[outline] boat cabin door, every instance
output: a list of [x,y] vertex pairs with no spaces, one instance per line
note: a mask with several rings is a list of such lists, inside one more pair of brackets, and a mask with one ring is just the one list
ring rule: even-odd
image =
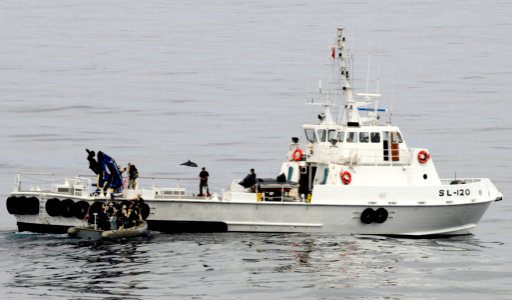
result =
[[305,197],[312,193],[313,181],[316,173],[317,167],[310,164],[308,164],[308,165],[300,167],[299,188],[299,194],[303,195]]
[[400,156],[399,149],[399,145],[401,138],[400,134],[397,132],[383,132],[383,160],[385,161],[389,161],[391,155],[391,160],[394,161],[399,161]]

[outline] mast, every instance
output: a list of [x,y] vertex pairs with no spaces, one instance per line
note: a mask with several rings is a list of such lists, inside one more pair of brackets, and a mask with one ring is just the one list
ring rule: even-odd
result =
[[345,48],[345,41],[346,39],[343,33],[344,28],[338,27],[337,30],[337,38],[335,47],[333,47],[332,51],[332,55],[334,62],[338,67],[342,88],[345,94],[346,100],[344,108],[344,114],[342,122],[342,125],[351,126],[359,126],[360,117],[357,111],[357,104],[353,97],[352,90],[350,84],[350,77],[348,61],[351,58],[346,55]]
[[[344,92],[346,100],[345,101],[343,118],[341,124],[342,125],[350,127],[352,126],[356,127],[365,124],[378,125],[378,112],[388,112],[384,109],[378,108],[378,101],[374,101],[373,98],[378,98],[382,95],[378,93],[369,93],[368,88],[370,64],[370,59],[368,65],[368,70],[366,88],[366,93],[358,93],[357,96],[364,97],[364,100],[357,101],[354,97],[350,84],[349,61],[353,58],[345,52],[345,37],[343,33],[344,28],[338,27],[337,30],[337,38],[335,47],[332,48],[332,55],[333,61],[337,68],[341,80],[340,84]],[[359,111],[366,112],[366,117],[361,117]],[[372,103],[374,102],[374,108],[367,108],[366,106]]]

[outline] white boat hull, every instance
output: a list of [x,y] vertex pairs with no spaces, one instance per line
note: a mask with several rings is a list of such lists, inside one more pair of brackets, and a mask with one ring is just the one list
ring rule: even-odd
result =
[[[479,221],[491,202],[501,199],[502,195],[487,178],[462,185],[444,185],[427,188],[416,188],[414,198],[406,189],[379,187],[356,187],[340,189],[328,187],[317,187],[323,203],[317,203],[314,197],[311,203],[296,201],[258,201],[256,193],[242,192],[231,193],[231,197],[223,199],[208,199],[185,196],[145,199],[150,211],[147,218],[149,229],[164,232],[221,232],[226,231],[249,232],[315,232],[341,234],[395,235],[406,236],[457,235],[469,234]],[[110,200],[91,197],[80,197],[40,192],[21,192],[12,194],[16,201],[36,197],[40,205],[31,208],[31,214],[15,214],[19,231],[66,233],[69,227],[87,226],[85,221],[73,216],[50,216],[45,208],[50,200],[57,198],[63,203],[71,200],[75,203],[86,202],[90,205],[98,201],[106,202]],[[380,221],[364,220],[363,211],[369,209],[385,211],[386,218]],[[119,202],[128,199],[124,197],[115,199]],[[449,197],[444,191],[452,191]]]
[[[253,232],[319,232],[345,234],[407,235],[412,236],[435,235],[452,235],[469,234],[476,225],[490,204],[490,202],[460,205],[428,206],[381,206],[390,214],[384,223],[373,222],[367,225],[361,221],[361,213],[370,206],[313,205],[307,204],[273,203],[269,202],[260,204],[193,201],[169,201],[164,203],[159,203],[159,207],[154,210],[154,214],[148,222],[161,231],[175,232],[186,231],[190,228],[194,231],[230,231]],[[374,209],[381,208],[373,206]]]

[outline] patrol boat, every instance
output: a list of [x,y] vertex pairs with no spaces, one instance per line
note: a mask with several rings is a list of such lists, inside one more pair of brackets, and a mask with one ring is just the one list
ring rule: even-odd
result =
[[[275,179],[258,179],[254,182],[236,180],[218,197],[199,197],[187,194],[184,187],[152,187],[145,189],[125,189],[115,197],[115,201],[125,201],[141,195],[147,205],[145,218],[150,229],[166,232],[202,232],[231,231],[258,232],[319,232],[341,234],[356,234],[406,236],[438,236],[470,234],[492,202],[502,200],[502,194],[488,178],[471,178],[443,179],[439,177],[430,151],[426,148],[409,148],[399,128],[389,123],[381,124],[379,115],[387,112],[377,106],[378,94],[354,94],[350,84],[350,56],[346,53],[343,29],[338,27],[335,45],[332,49],[331,54],[340,93],[344,95],[345,103],[337,120],[330,114],[335,102],[329,96],[321,103],[324,109],[317,122],[303,125],[306,141],[302,146],[297,138],[293,138],[285,161]],[[66,232],[69,227],[81,226],[88,207],[97,203],[111,200],[93,186],[90,178],[79,176],[45,190],[35,187],[23,190],[19,174],[14,189],[7,201],[7,209],[16,217],[19,231]],[[102,180],[113,188],[123,180],[117,176],[113,163],[102,154]]]

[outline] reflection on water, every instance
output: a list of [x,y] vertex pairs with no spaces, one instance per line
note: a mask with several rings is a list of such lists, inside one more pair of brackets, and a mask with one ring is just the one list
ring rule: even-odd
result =
[[7,234],[6,240],[12,242],[13,262],[4,270],[12,278],[4,285],[9,289],[30,288],[30,295],[58,294],[67,295],[71,293],[85,296],[98,295],[114,295],[118,297],[131,297],[132,290],[145,289],[143,278],[151,271],[144,266],[149,262],[148,251],[144,246],[152,239],[150,237],[142,238],[119,243],[85,243],[62,236],[33,234]]
[[[443,290],[448,281],[453,289],[467,288],[467,282],[478,285],[481,274],[496,277],[504,275],[496,258],[488,255],[489,251],[502,246],[498,243],[483,243],[473,236],[466,236],[443,239],[401,239],[389,238],[299,234],[246,234],[242,233],[180,234],[172,235],[153,233],[146,237],[115,243],[85,243],[59,235],[4,233],[0,237],[2,255],[8,258],[2,264],[2,285],[8,295],[15,297],[42,295],[62,296],[70,299],[104,297],[126,299],[144,297],[207,298],[213,295],[222,295],[228,298],[233,295],[248,294],[247,298],[255,298],[271,291],[275,297],[334,297],[341,288],[347,296],[383,297],[389,294],[399,298],[406,295],[424,299],[425,282],[431,287]],[[505,287],[481,286],[481,291],[471,290],[472,293],[484,293],[496,288],[498,295]]]

